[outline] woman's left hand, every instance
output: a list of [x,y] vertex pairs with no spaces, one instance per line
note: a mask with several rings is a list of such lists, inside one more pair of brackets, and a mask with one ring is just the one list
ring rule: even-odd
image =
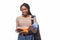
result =
[[33,26],[31,24],[28,29],[28,30],[32,30],[33,28]]
[[38,30],[34,30],[33,25],[30,25],[28,29],[29,30],[30,30],[34,33],[38,32],[36,31]]

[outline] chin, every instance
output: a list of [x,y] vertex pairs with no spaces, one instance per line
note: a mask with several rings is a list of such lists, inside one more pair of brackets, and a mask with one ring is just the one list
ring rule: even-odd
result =
[[27,15],[28,14],[24,14],[22,15],[26,17]]

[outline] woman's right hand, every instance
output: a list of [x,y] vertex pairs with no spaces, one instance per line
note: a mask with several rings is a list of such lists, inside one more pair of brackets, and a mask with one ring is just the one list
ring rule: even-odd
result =
[[16,32],[19,33],[21,30],[18,28],[16,28]]
[[28,33],[28,29],[26,28],[16,28],[16,32],[21,33]]

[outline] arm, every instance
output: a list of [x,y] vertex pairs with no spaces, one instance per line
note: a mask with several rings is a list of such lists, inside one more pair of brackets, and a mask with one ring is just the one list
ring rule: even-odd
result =
[[[37,29],[34,29],[32,25],[30,25],[29,30],[30,30],[34,33],[38,32],[37,31]],[[36,17],[34,17],[34,23],[38,22],[36,21]]]
[[16,32],[19,32],[18,28],[19,26],[18,16],[16,19]]
[[[32,29],[32,32],[35,33],[37,32],[37,28],[36,30]],[[35,16],[34,19],[34,23],[38,22],[37,21]]]
[[21,33],[28,32],[28,31],[24,29],[26,28],[20,27],[19,21],[19,18],[16,18],[16,32]]
[[16,29],[19,25],[18,16],[16,19]]

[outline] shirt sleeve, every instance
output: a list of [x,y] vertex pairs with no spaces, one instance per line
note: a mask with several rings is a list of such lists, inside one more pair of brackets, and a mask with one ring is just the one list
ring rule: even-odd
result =
[[16,27],[20,26],[19,25],[18,16],[16,19]]

